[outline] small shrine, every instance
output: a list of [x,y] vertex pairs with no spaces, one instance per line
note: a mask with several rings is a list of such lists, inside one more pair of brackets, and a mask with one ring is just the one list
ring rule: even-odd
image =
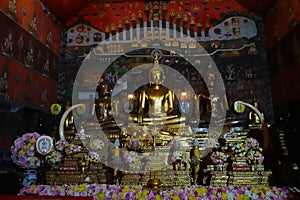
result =
[[209,161],[207,165],[203,167],[204,178],[203,179],[203,185],[208,184],[214,186],[227,186],[231,185],[235,186],[248,185],[262,185],[269,186],[269,176],[273,173],[269,170],[265,170],[263,163],[264,159],[263,152],[262,148],[256,139],[249,137],[248,132],[250,130],[242,130],[231,128],[228,132],[223,135],[220,139],[222,142],[219,147],[209,154],[208,159]]
[[[103,163],[99,162],[100,158],[98,154],[85,148],[83,144],[82,140],[90,140],[90,137],[82,134],[75,134],[77,135],[73,138],[65,141],[61,140],[58,141],[55,146],[56,152],[61,151],[62,153],[61,162],[57,163],[50,163],[51,167],[46,173],[46,183],[51,185],[52,184],[56,184],[61,185],[69,183],[73,184],[82,183],[94,183],[103,184],[108,182],[107,171],[107,167]],[[101,141],[90,141],[90,146],[94,146],[99,152],[100,148],[105,148],[103,142],[101,145]],[[51,160],[52,153],[47,157],[46,155],[46,161],[48,157]]]

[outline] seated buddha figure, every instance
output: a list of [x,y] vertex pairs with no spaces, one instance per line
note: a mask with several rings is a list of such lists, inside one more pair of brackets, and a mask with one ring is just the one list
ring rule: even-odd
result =
[[150,87],[143,89],[139,92],[138,105],[138,111],[137,116],[132,118],[133,121],[137,122],[141,125],[153,124],[178,125],[186,119],[179,115],[173,115],[173,111],[175,110],[175,96],[173,91],[166,87],[162,85],[164,80],[164,73],[163,69],[159,65],[157,57],[153,67],[150,71],[149,74],[150,83]]

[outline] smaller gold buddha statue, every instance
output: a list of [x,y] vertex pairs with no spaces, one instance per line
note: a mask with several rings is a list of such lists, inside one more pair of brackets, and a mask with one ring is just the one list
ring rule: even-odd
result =
[[[250,111],[248,117],[249,122],[249,126],[253,128],[261,128],[261,121],[257,113],[256,112]],[[253,101],[252,103],[254,107],[258,109],[259,107],[259,105],[254,96]]]

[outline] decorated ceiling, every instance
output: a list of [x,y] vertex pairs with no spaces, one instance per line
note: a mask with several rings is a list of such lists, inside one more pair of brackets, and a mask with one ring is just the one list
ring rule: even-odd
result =
[[[156,1],[140,1],[127,0],[129,1],[119,0],[114,1],[94,0],[41,0],[55,15],[64,23],[68,23],[71,21],[84,18],[85,20],[96,19],[108,19],[107,23],[114,21],[124,20],[126,17],[130,17],[131,14],[139,10],[144,10],[147,3],[154,2]],[[181,10],[183,15],[185,12],[190,17],[195,16],[193,17],[204,19],[210,19],[219,18],[219,14],[230,11],[240,11],[238,12],[248,11],[253,12],[259,15],[263,15],[271,6],[275,2],[272,0],[251,0],[253,1],[245,0],[210,0],[172,1],[158,1],[162,7],[166,3],[169,11],[172,9]],[[98,24],[98,26],[105,25],[105,24]],[[114,16],[110,15],[113,11]],[[100,8],[102,12],[99,12]]]
[[[145,3],[142,1],[125,1],[117,3],[100,3],[96,1],[89,4],[82,10],[71,20],[67,22],[67,26],[79,20],[85,20],[91,22],[94,27],[104,32],[108,25],[108,29],[119,28],[120,24],[125,27],[127,22],[132,27],[135,20],[137,24],[145,21],[150,20],[155,18],[155,10],[158,10],[160,20],[164,15],[168,22],[173,16],[175,23],[177,19],[181,19],[182,24],[186,20],[190,24],[193,17],[195,22],[200,21],[203,25],[208,22],[209,23],[220,19],[221,13],[227,13],[231,11],[237,11],[242,12],[246,10],[234,0],[228,0],[226,4],[222,1],[201,2],[199,1],[173,1],[165,2],[153,1],[150,3]],[[230,4],[227,3],[230,1]]]

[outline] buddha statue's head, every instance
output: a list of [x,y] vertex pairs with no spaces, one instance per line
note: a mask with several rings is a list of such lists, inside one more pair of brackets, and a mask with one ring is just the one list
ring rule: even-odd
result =
[[151,69],[149,73],[149,77],[150,83],[155,85],[159,85],[163,83],[165,77],[164,76],[164,72],[162,68],[160,67],[157,57],[155,59],[153,68]]

